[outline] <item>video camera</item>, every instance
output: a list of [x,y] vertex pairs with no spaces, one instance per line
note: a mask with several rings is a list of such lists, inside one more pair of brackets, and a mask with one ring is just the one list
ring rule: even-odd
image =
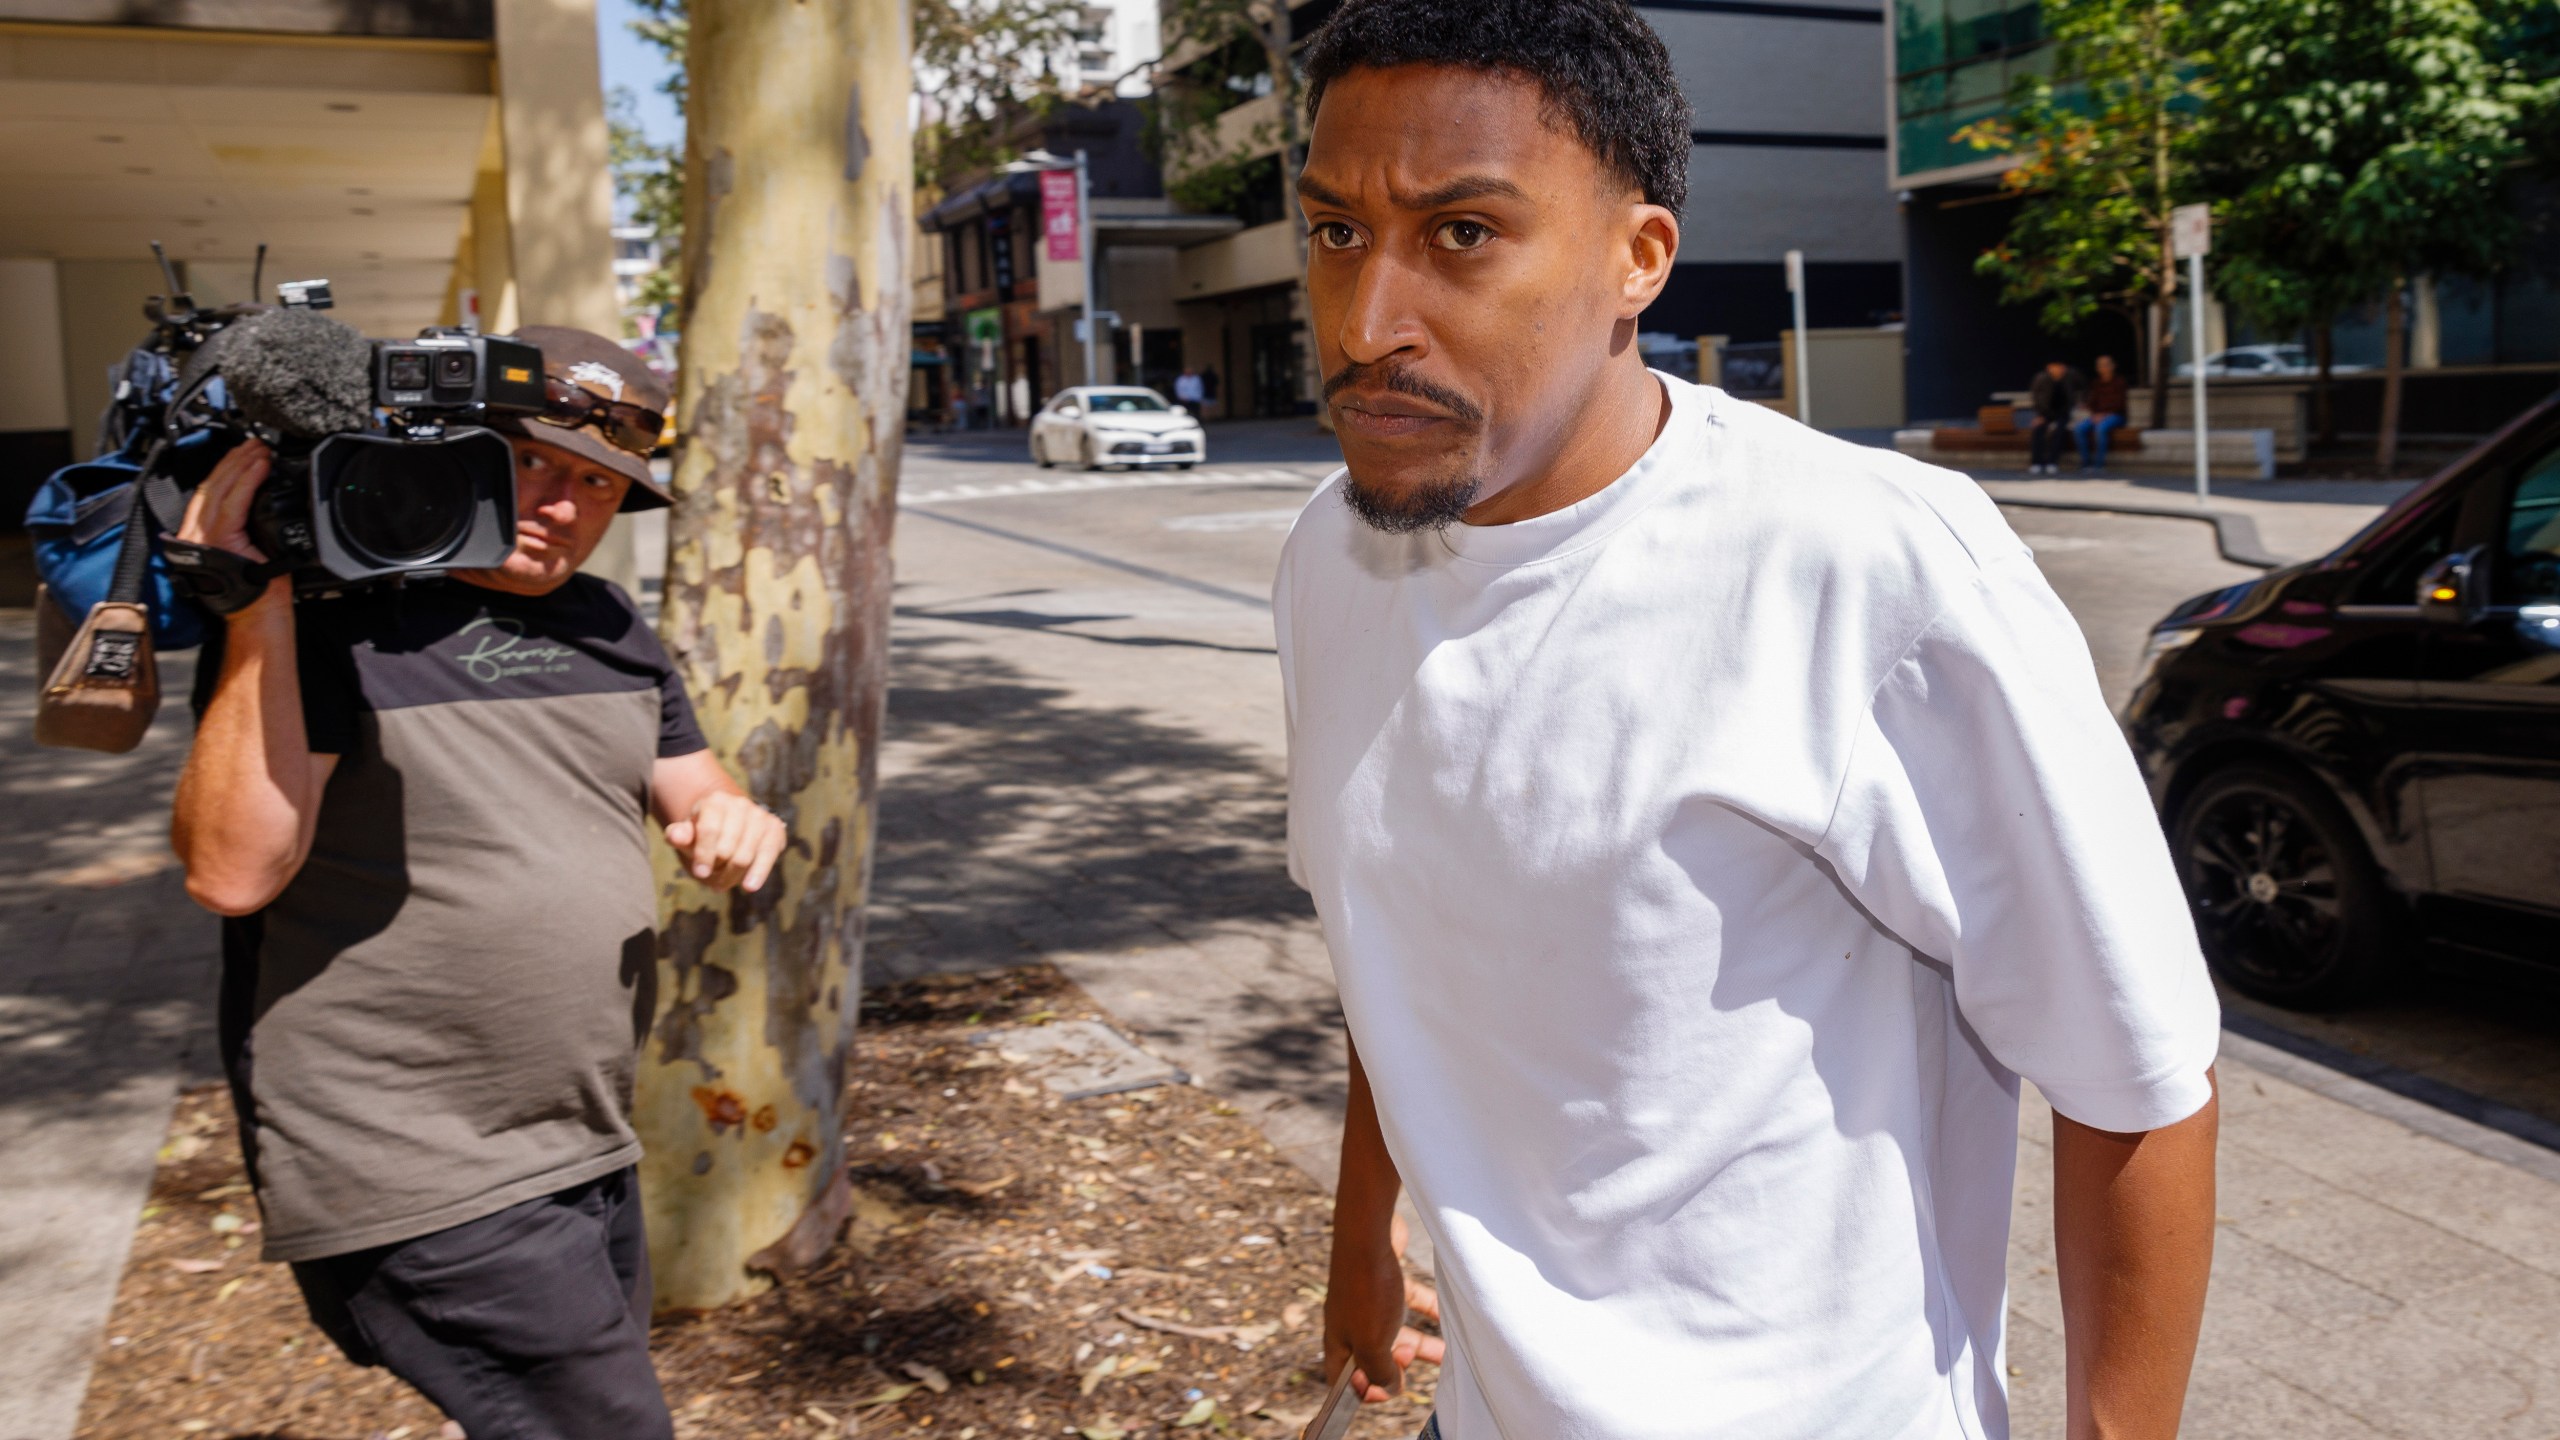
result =
[[[267,573],[291,573],[298,591],[330,589],[402,576],[496,566],[515,548],[514,456],[505,438],[476,422],[542,412],[547,391],[539,349],[507,338],[432,327],[411,340],[369,340],[318,313],[331,304],[326,281],[280,286],[285,305],[231,318],[187,352],[163,428],[172,441],[211,431],[204,461],[245,437],[265,441],[274,452],[271,473],[251,510],[248,533],[268,559]],[[163,545],[174,567],[214,607],[246,581],[265,582],[198,548]]]

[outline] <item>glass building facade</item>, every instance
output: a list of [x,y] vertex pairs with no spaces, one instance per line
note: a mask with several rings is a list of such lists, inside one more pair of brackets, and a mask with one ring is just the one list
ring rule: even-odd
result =
[[2018,77],[2047,71],[2053,55],[2042,25],[2041,0],[1892,0],[1896,180],[1978,163],[1988,156],[1955,137],[1964,126],[2000,113]]

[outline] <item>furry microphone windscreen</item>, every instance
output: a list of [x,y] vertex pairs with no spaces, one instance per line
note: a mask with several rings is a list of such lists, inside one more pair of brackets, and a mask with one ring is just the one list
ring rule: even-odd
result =
[[284,308],[259,314],[224,329],[190,359],[219,369],[232,403],[247,419],[290,435],[312,438],[367,429],[373,420],[372,352],[369,343],[353,329],[306,309]]

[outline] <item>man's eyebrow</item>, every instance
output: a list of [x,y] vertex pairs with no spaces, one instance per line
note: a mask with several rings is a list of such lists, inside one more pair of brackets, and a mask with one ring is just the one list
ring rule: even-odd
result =
[[[1472,175],[1456,178],[1431,189],[1416,193],[1390,196],[1396,207],[1411,210],[1435,210],[1469,200],[1493,196],[1525,201],[1529,198],[1523,189],[1511,181],[1494,176]],[[1328,187],[1302,173],[1297,188],[1302,199],[1337,208],[1351,208],[1351,202]]]

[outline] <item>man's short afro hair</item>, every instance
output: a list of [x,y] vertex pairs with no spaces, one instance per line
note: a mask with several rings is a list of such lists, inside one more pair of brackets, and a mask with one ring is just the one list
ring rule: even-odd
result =
[[1303,50],[1307,112],[1312,122],[1328,86],[1356,68],[1440,64],[1517,74],[1545,90],[1552,118],[1640,189],[1646,201],[1682,214],[1687,191],[1691,114],[1661,40],[1625,0],[1346,0]]

